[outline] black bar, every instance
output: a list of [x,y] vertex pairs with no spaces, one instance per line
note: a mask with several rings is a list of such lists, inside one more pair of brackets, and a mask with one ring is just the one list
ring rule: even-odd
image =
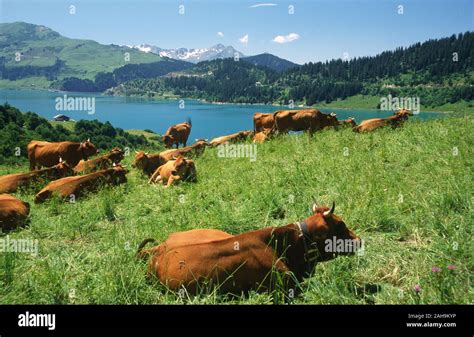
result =
[[[178,329],[175,331],[192,331],[196,329],[213,330],[222,327],[235,331],[250,329],[251,330],[278,331],[292,329],[307,329],[321,332],[350,331],[378,331],[401,332],[405,334],[416,335],[427,333],[431,335],[457,335],[461,331],[472,331],[473,324],[468,324],[468,317],[472,319],[473,307],[466,305],[388,305],[363,306],[355,305],[291,305],[278,306],[222,305],[146,305],[142,306],[90,305],[6,305],[0,306],[0,337],[16,335],[18,333],[50,335],[61,335],[67,332],[83,333],[100,332],[157,332],[163,329]],[[50,330],[46,327],[19,327],[19,315],[27,313],[31,314],[55,314],[55,330]],[[456,327],[407,327],[407,323],[419,323],[424,324],[428,322],[435,323],[455,323]]]

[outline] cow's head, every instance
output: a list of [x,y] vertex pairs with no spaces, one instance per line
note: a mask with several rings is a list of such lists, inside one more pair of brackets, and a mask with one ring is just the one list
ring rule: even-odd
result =
[[397,111],[393,114],[404,119],[406,119],[410,116],[413,116],[413,113],[409,110],[405,109],[401,109]]
[[147,164],[149,161],[149,159],[148,154],[143,151],[136,151],[136,155],[135,156],[133,164],[132,162],[132,167],[140,169],[144,169],[144,168]]
[[179,176],[183,177],[185,176],[189,166],[188,162],[184,156],[183,155],[179,155],[176,157],[174,157],[174,170],[173,174],[179,175]]
[[334,214],[335,206],[334,202],[331,208],[314,204],[312,208],[313,215],[306,219],[305,221],[307,225],[310,238],[313,243],[317,248],[319,254],[317,260],[320,261],[326,261],[334,258],[339,255],[353,255],[361,245],[361,240],[354,232],[349,229],[341,218]]
[[357,125],[354,118],[353,117],[349,117],[348,119],[341,121],[341,125],[344,126],[349,126],[353,127],[357,126]]
[[188,159],[187,161],[186,159],[187,164],[186,171],[184,175],[183,180],[190,182],[196,182],[197,180],[197,174],[195,165],[193,160]]
[[170,148],[172,147],[174,142],[174,138],[170,135],[164,135],[163,137],[162,135],[162,140],[165,145],[166,148]]
[[125,154],[120,148],[116,147],[111,150],[112,151],[108,154],[108,158],[114,163],[118,163],[124,159],[124,154]]
[[323,128],[326,127],[335,127],[339,125],[339,124],[336,113],[332,112],[329,114],[327,114],[321,113],[321,124]]
[[115,184],[119,184],[126,183],[127,181],[126,175],[129,171],[123,166],[119,164],[114,164],[112,168],[108,170],[110,175],[109,176],[110,180],[111,179],[110,183]]
[[52,175],[55,177],[62,177],[69,176],[74,174],[73,168],[72,168],[64,161],[63,161],[61,157],[60,160],[58,164],[53,167],[53,171]]
[[92,156],[98,153],[99,152],[94,145],[90,140],[91,139],[87,139],[86,141],[81,143],[80,146],[82,154],[83,159],[88,159],[88,157]]

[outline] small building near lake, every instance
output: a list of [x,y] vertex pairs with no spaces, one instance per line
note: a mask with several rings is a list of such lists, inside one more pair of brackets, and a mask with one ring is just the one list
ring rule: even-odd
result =
[[70,119],[71,118],[63,114],[59,114],[53,117],[54,121],[69,121]]

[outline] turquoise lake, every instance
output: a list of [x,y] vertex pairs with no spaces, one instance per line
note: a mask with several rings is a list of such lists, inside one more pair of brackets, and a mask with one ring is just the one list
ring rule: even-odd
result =
[[[224,104],[211,104],[193,100],[184,100],[184,108],[180,109],[180,102],[176,100],[166,100],[160,101],[143,98],[108,96],[86,93],[68,93],[34,90],[9,90],[1,89],[0,94],[0,103],[7,102],[24,112],[29,111],[35,112],[50,120],[57,114],[64,114],[77,121],[81,119],[108,121],[114,126],[126,129],[149,129],[163,134],[170,125],[182,122],[188,117],[192,119],[192,131],[190,139],[201,138],[211,138],[236,132],[242,130],[248,130],[253,129],[253,113],[258,112],[269,112],[281,109],[288,109],[288,106],[250,105]],[[85,111],[62,111],[56,110],[56,98],[65,95],[72,97],[95,97],[95,114],[89,114]],[[356,109],[352,110],[344,109],[322,109],[323,112],[336,112],[338,119],[345,119],[351,116],[355,118],[358,123],[364,119],[389,116],[393,112],[387,111]],[[441,117],[441,113],[427,113],[421,112],[413,119],[424,119]]]

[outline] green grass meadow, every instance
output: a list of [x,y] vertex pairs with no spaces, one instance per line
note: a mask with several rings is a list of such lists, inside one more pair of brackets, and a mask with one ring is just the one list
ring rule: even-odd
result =
[[[282,136],[257,146],[257,160],[253,163],[247,158],[218,158],[216,149],[208,148],[196,161],[198,183],[181,183],[168,189],[147,184],[147,178],[131,167],[134,151],[124,161],[130,170],[127,184],[112,188],[105,188],[98,193],[72,203],[53,200],[40,205],[33,204],[35,192],[40,186],[14,195],[31,203],[31,222],[28,228],[8,233],[10,239],[37,239],[39,244],[38,256],[25,253],[0,253],[0,303],[64,303],[137,304],[160,303],[227,303],[264,304],[277,303],[275,294],[255,294],[231,298],[216,292],[203,293],[195,297],[181,296],[168,290],[160,284],[146,281],[146,264],[134,258],[137,246],[143,239],[151,237],[161,241],[173,232],[199,228],[219,229],[234,234],[270,226],[280,226],[307,218],[314,197],[323,205],[336,201],[336,212],[365,242],[365,253],[359,256],[343,257],[317,265],[313,276],[303,282],[301,294],[294,298],[293,303],[316,304],[400,304],[473,303],[474,295],[472,288],[473,262],[472,229],[474,117],[466,116],[451,116],[427,121],[410,120],[400,130],[382,129],[369,134],[356,134],[349,129],[321,131],[312,137],[305,134]],[[21,167],[0,166],[0,174],[28,170],[27,162]],[[432,267],[440,267],[440,272],[432,271]],[[420,292],[413,290],[416,285],[422,288]]]

